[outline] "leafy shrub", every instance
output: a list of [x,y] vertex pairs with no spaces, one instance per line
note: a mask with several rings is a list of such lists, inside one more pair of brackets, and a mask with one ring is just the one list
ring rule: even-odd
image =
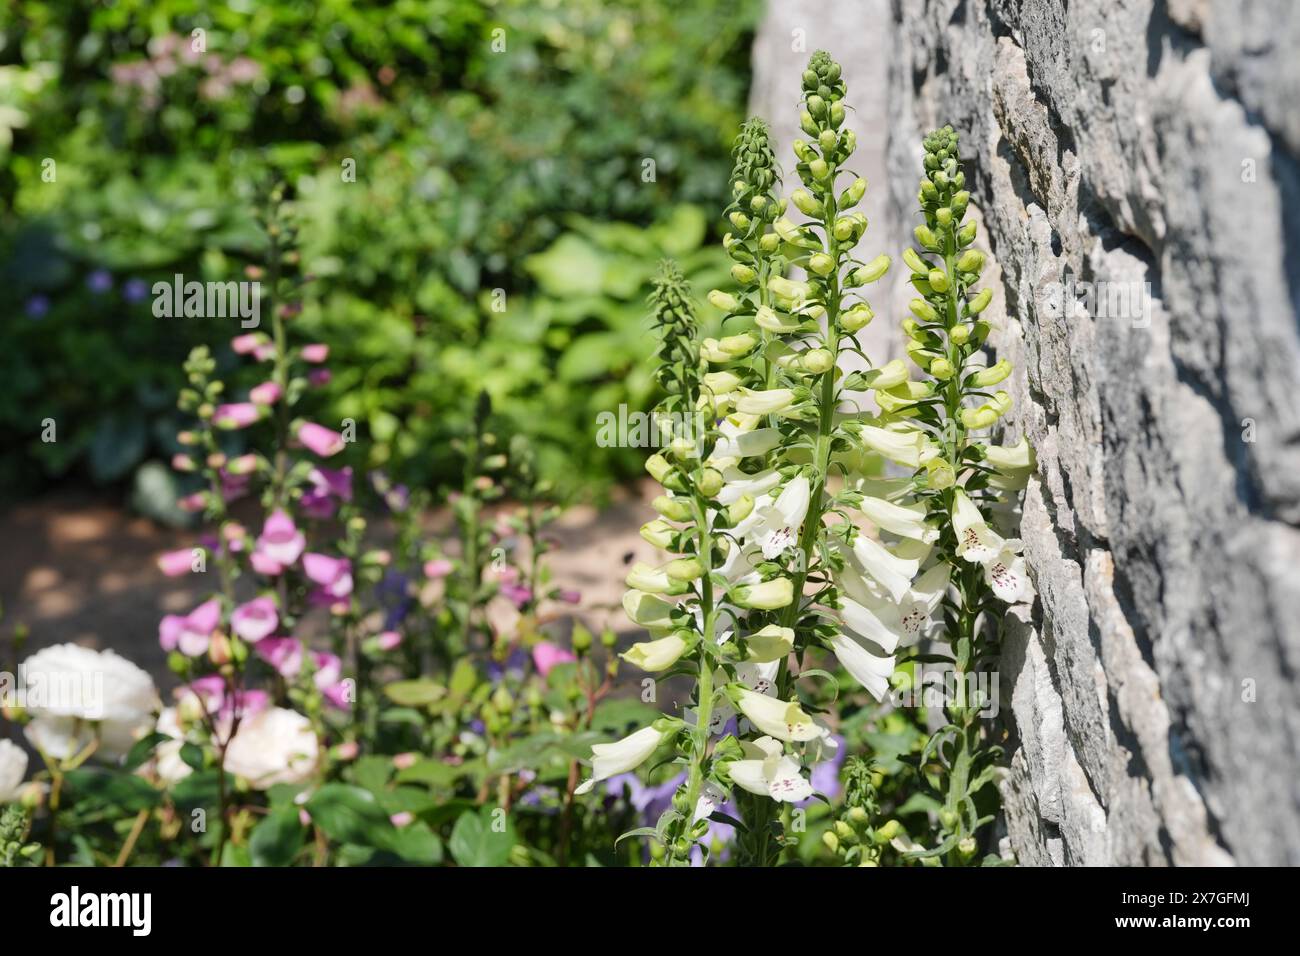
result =
[[[505,358],[525,381],[545,381],[557,408],[585,406],[589,380],[555,375],[559,337],[621,330],[603,345],[619,349],[632,339],[616,304],[632,302],[631,279],[605,300],[616,312],[571,323],[550,338],[519,341],[518,322],[536,334],[543,320],[490,311],[493,289],[548,311],[527,263],[562,239],[574,217],[644,227],[721,189],[746,84],[748,43],[758,3],[578,2],[547,8],[517,0],[507,2],[206,4],[133,0],[87,9],[20,0],[0,48],[0,102],[13,101],[12,152],[0,151],[7,204],[0,219],[0,306],[17,318],[16,347],[0,360],[22,387],[0,399],[0,438],[27,449],[44,474],[0,474],[0,481],[26,486],[89,465],[88,447],[122,432],[149,437],[125,445],[126,467],[173,450],[154,439],[158,417],[138,401],[137,383],[160,393],[175,385],[176,359],[210,333],[189,322],[158,323],[133,310],[131,332],[102,334],[104,318],[82,295],[87,278],[107,269],[116,289],[132,279],[228,279],[257,254],[250,186],[268,165],[295,185],[303,210],[302,254],[320,282],[303,320],[339,332],[337,353],[362,379],[342,378],[327,393],[335,411],[353,413],[370,428],[374,458],[413,482],[448,481],[460,468],[445,439],[465,425],[467,411],[442,401],[465,377],[461,347]],[[543,467],[564,459],[571,484],[594,489],[636,467],[625,451],[596,449],[573,467],[572,451],[591,444],[590,417],[554,421],[525,406],[518,378],[483,383],[516,422],[544,423]],[[102,345],[103,380],[85,392],[56,387],[77,351],[75,339]],[[645,404],[638,349],[610,354],[608,367],[630,369],[628,395]],[[39,440],[45,416],[61,424],[63,449]],[[89,468],[98,481],[120,477],[117,469]],[[427,420],[432,406],[447,408],[443,422]],[[193,52],[194,30],[202,30],[203,53]],[[347,163],[355,163],[355,182],[342,180]],[[491,45],[499,28],[506,52]]]

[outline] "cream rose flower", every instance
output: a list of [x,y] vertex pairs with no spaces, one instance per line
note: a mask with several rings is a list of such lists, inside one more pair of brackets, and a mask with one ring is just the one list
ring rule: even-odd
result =
[[309,720],[297,712],[282,708],[269,708],[243,720],[226,750],[225,770],[246,780],[254,789],[265,790],[277,784],[294,784],[306,782],[315,772],[319,755],[319,743]]

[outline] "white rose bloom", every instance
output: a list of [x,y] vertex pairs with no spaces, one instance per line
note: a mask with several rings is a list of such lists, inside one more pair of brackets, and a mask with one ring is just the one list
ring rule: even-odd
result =
[[226,751],[225,770],[247,780],[254,789],[265,790],[277,784],[294,784],[306,782],[315,772],[319,754],[318,740],[309,720],[297,712],[282,708],[270,708],[242,720]]
[[53,758],[66,760],[98,737],[100,742],[94,756],[107,760],[120,759],[153,724],[153,713],[161,704],[152,678],[142,669],[110,650],[98,651],[69,643],[44,649],[29,657],[20,667],[21,681],[28,691],[28,706],[34,720],[24,730],[29,742]]
[[0,804],[12,802],[18,799],[18,792],[23,782],[28,766],[28,755],[23,749],[7,739],[0,739]]
[[185,735],[180,723],[177,707],[168,707],[160,712],[156,726],[156,732],[169,736],[169,740],[159,743],[155,750],[154,768],[159,778],[167,785],[173,785],[191,774],[193,769],[181,758],[180,753],[185,741]]

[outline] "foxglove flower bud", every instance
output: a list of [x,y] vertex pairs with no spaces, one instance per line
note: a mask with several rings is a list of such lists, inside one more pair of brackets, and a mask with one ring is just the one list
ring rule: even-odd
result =
[[701,494],[708,498],[713,498],[721,491],[724,484],[724,479],[720,472],[712,468],[705,468],[698,478],[697,487]]
[[677,662],[692,646],[687,640],[694,636],[691,631],[683,631],[674,633],[660,639],[633,644],[621,657],[645,671],[654,672],[665,670]]
[[914,234],[919,244],[928,250],[933,251],[940,251],[942,248],[942,244],[929,227],[923,224],[915,227]]
[[835,366],[835,358],[829,350],[819,348],[810,350],[803,354],[801,365],[809,372],[815,374],[823,374]]
[[865,327],[874,317],[872,310],[864,303],[857,303],[839,317],[839,323],[842,330],[851,334],[856,332]]
[[768,281],[768,287],[771,292],[781,298],[789,300],[797,304],[801,304],[811,296],[811,289],[807,283],[775,276]]
[[695,515],[688,499],[679,497],[659,496],[652,501],[652,507],[662,515],[669,520],[683,522],[689,520]]
[[645,465],[646,471],[661,485],[672,471],[672,465],[661,454],[655,454],[648,458]]
[[877,281],[887,273],[891,263],[889,255],[881,255],[855,270],[852,277],[854,284],[861,285]]
[[939,316],[935,309],[928,301],[919,298],[915,298],[910,301],[909,306],[910,311],[921,321],[927,323],[934,323],[939,320]]
[[792,581],[788,578],[781,577],[755,584],[738,586],[732,590],[732,597],[735,603],[741,607],[764,610],[775,610],[789,605],[794,599]]
[[760,344],[759,339],[750,333],[741,333],[741,334],[725,337],[719,340],[717,346],[721,352],[732,358],[739,358],[745,356]]
[[905,263],[915,275],[927,276],[931,268],[929,264],[919,256],[913,248],[909,247],[903,252],[903,258]]
[[[750,285],[756,280],[757,274],[753,268],[745,264],[737,263],[731,267],[731,275],[736,282],[741,285]],[[728,309],[725,311],[735,311],[735,309]],[[734,297],[731,302],[735,302]]]
[[796,207],[807,216],[815,218],[820,217],[823,212],[821,203],[815,199],[807,189],[798,188],[789,197]]
[[755,322],[758,327],[767,331],[779,334],[784,334],[797,331],[802,323],[795,317],[784,313],[778,313],[769,306],[761,306],[756,313]]
[[641,537],[653,546],[667,550],[672,546],[675,535],[675,529],[666,522],[660,519],[655,519],[643,525],[640,530]]
[[721,311],[729,313],[739,310],[739,304],[735,297],[728,293],[716,289],[709,292],[706,298],[710,304]]
[[967,303],[967,311],[972,315],[976,315],[984,311],[990,303],[992,296],[992,291],[987,288],[982,290],[973,298]]
[[866,178],[858,177],[850,185],[843,194],[839,205],[841,209],[847,209],[859,203],[863,199],[868,184]]
[[809,258],[807,266],[809,271],[819,276],[825,277],[834,271],[836,267],[835,259],[826,253],[815,253]]
[[1002,359],[995,364],[971,376],[970,383],[977,388],[983,388],[998,384],[1003,381],[1010,375],[1012,368],[1008,360]]

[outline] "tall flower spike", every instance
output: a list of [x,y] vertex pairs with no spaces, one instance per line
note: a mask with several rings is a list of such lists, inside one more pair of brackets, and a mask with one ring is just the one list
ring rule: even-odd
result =
[[[997,654],[1001,614],[986,612],[1000,601],[1010,603],[1034,598],[1019,540],[992,530],[992,507],[1000,491],[1013,499],[1026,478],[1032,457],[1027,446],[1013,454],[1002,448],[992,453],[972,433],[994,427],[1011,406],[1008,393],[987,391],[1010,376],[1010,363],[1004,359],[990,367],[983,349],[991,327],[983,314],[991,299],[991,291],[975,289],[986,259],[974,246],[975,222],[963,223],[970,201],[959,156],[959,136],[947,125],[924,138],[924,173],[917,196],[924,221],[914,229],[917,247],[903,253],[918,297],[912,300],[903,327],[909,339],[907,355],[929,375],[927,401],[893,405],[894,414],[929,432],[928,443],[938,452],[917,460],[914,481],[925,501],[931,524],[941,529],[933,558],[947,569],[950,585],[942,596],[943,641],[951,649],[957,695],[946,707],[949,722],[931,743],[950,754],[942,780],[945,799],[934,851],[918,849],[912,853],[958,865],[972,861],[980,849],[976,831],[992,816],[976,819],[966,811],[990,784],[999,749],[990,742],[980,723],[980,713],[988,702],[983,682],[971,681]],[[926,621],[931,601],[920,599],[900,621]],[[1000,462],[1012,467],[1011,481],[999,468]]]
[[649,297],[654,325],[660,336],[659,363],[656,378],[668,396],[664,408],[669,411],[693,411],[699,393],[700,371],[699,348],[696,340],[698,322],[691,298],[690,286],[673,260],[662,260],[658,273],[652,281],[652,291]]

